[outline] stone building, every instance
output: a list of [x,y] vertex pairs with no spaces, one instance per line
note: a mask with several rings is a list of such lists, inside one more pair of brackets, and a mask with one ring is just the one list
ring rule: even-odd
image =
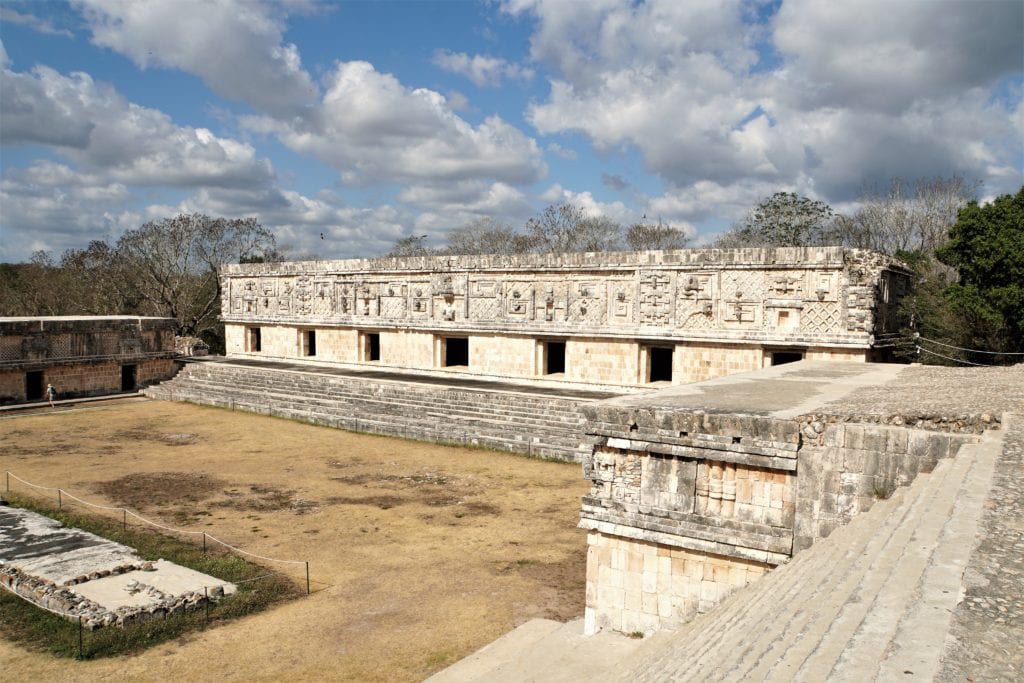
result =
[[0,317],[0,405],[44,400],[47,384],[53,384],[61,398],[91,396],[131,391],[173,376],[175,367],[174,319],[130,316],[70,317]]
[[524,380],[541,379],[593,385],[635,386],[688,383],[803,359],[862,361],[885,359],[895,330],[895,304],[909,286],[909,273],[902,264],[875,252],[837,247],[809,247],[495,256],[426,257],[227,265],[221,271],[227,354],[475,374]]

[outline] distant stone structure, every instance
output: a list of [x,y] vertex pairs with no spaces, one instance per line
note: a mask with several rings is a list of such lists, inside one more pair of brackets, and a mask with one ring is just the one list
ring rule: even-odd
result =
[[0,405],[44,400],[47,384],[53,384],[61,399],[132,391],[173,376],[175,368],[174,319],[131,316],[71,316],[67,317],[0,317]]
[[836,247],[808,247],[498,256],[426,257],[227,265],[221,271],[227,354],[468,373],[505,378],[554,380],[595,385],[640,386],[652,383],[688,383],[802,359],[884,360],[897,327],[894,314],[899,298],[909,289],[910,273],[900,262],[874,252]]

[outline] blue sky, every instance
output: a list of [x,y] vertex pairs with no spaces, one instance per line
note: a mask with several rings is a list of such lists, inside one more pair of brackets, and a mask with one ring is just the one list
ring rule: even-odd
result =
[[653,0],[438,2],[347,2],[223,0],[23,2],[0,0],[0,261],[23,261],[39,248],[58,254],[180,212],[258,217],[293,255],[329,258],[382,255],[398,237],[425,234],[439,246],[449,231],[486,218],[519,226],[551,203],[569,202],[628,225],[645,215],[685,229],[701,244],[774,191],[796,191],[850,212],[866,185],[956,175],[982,183],[982,198],[1015,191],[1024,183],[1024,4],[1017,1],[752,2]]

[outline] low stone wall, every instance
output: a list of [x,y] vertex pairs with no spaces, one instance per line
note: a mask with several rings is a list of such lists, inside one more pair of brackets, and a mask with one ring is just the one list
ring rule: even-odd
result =
[[77,578],[59,585],[45,579],[29,575],[13,567],[5,566],[0,561],[0,585],[31,602],[76,622],[80,619],[84,628],[91,630],[111,626],[123,627],[155,619],[203,608],[207,602],[215,603],[225,596],[222,586],[211,590],[209,594],[192,591],[176,596],[165,595],[154,587],[138,582],[132,587],[147,593],[152,601],[145,606],[126,606],[110,610],[76,593],[71,586],[108,576],[135,571],[153,571],[153,565],[149,562],[124,565]]

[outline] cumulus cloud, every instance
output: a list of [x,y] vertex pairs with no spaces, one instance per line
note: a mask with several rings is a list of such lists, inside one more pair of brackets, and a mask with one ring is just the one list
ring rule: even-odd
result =
[[156,67],[177,68],[198,75],[214,91],[227,98],[247,103],[259,111],[285,117],[301,114],[318,99],[318,88],[303,68],[297,47],[283,41],[283,10],[302,8],[299,3],[272,3],[255,0],[223,0],[213,3],[202,0],[177,0],[173,2],[137,2],[133,0],[76,0],[86,18],[95,44],[112,49],[128,57],[141,68]]
[[268,160],[257,158],[251,145],[216,136],[206,129],[177,126],[162,112],[133,104],[107,85],[95,83],[87,74],[77,73],[66,76],[48,67],[38,66],[28,73],[2,69],[0,84],[5,96],[0,99],[0,136],[6,144],[37,143],[54,147],[71,159],[84,165],[89,171],[102,172],[110,179],[132,185],[235,185],[269,182],[273,174]]
[[511,63],[504,59],[488,55],[475,55],[471,56],[465,53],[440,50],[434,54],[433,63],[444,70],[464,76],[479,87],[498,87],[504,79],[528,81],[534,77],[534,70]]
[[[1024,16],[1014,3],[910,2],[847,6],[787,0],[773,16],[761,18],[740,3],[604,0],[584,4],[531,0],[509,0],[502,9],[536,20],[530,57],[551,70],[549,95],[527,108],[528,119],[543,134],[583,132],[599,150],[613,154],[628,147],[638,149],[647,168],[666,182],[665,204],[680,204],[676,214],[691,219],[753,199],[750,188],[762,188],[765,195],[782,188],[800,188],[807,194],[838,202],[852,198],[865,182],[953,174],[1000,184],[1002,192],[1014,189],[1024,180],[1019,162],[1024,154],[1019,93],[1005,88],[1005,78],[1019,77]],[[717,190],[703,199],[696,190],[711,186]],[[758,49],[774,48],[764,63]]]
[[285,122],[265,117],[247,117],[243,123],[253,131],[274,134],[295,151],[314,156],[340,171],[346,183],[365,183],[379,181],[413,183],[459,182],[463,180],[485,178],[511,184],[531,182],[543,176],[547,170],[536,142],[497,116],[491,116],[475,127],[455,114],[443,96],[429,89],[404,87],[393,75],[379,72],[368,62],[339,63],[328,79],[323,101],[308,122]]

